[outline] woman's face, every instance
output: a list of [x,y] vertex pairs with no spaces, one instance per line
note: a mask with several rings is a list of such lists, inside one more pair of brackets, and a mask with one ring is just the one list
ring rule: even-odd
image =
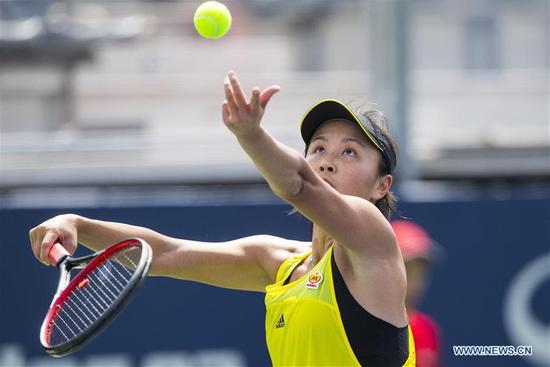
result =
[[378,172],[379,163],[382,158],[380,153],[361,129],[355,124],[342,120],[334,120],[325,123],[317,129],[312,138],[307,153],[306,158],[318,175],[326,181],[340,193],[361,197],[373,202],[383,197],[391,185],[391,175],[379,177]]

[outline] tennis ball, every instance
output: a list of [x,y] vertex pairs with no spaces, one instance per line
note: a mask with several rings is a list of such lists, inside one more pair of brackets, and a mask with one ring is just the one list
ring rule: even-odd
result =
[[231,26],[232,17],[227,7],[222,3],[215,1],[206,1],[198,7],[194,15],[194,24],[197,31],[202,37],[209,39],[217,39],[225,35]]

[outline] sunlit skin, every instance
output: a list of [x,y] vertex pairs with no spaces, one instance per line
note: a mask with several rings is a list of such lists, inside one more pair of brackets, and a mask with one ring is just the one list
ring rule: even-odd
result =
[[318,128],[314,134],[309,145],[306,158],[315,171],[334,188],[339,192],[343,194],[361,197],[374,203],[385,195],[391,186],[392,176],[388,175],[379,176],[378,169],[381,155],[361,129],[356,124],[342,120],[334,120],[325,123]]

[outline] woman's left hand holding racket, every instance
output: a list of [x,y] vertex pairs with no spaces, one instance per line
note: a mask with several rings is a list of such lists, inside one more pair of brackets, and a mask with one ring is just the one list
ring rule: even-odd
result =
[[49,255],[50,250],[55,242],[61,243],[66,250],[71,254],[75,253],[77,246],[77,224],[78,216],[68,214],[54,217],[37,226],[29,231],[29,235],[32,249],[35,256],[39,261],[46,265],[52,264]]
[[[50,355],[60,357],[74,352],[93,339],[126,305],[142,284],[148,272],[152,259],[152,250],[144,240],[137,238],[130,238],[85,256],[76,258],[70,255],[76,249],[77,235],[76,216],[65,215],[53,218],[36,227],[30,231],[31,244],[36,257],[43,263],[56,265],[60,272],[58,286],[41,328],[40,335],[41,344]],[[73,269],[82,269],[71,279],[70,273]]]

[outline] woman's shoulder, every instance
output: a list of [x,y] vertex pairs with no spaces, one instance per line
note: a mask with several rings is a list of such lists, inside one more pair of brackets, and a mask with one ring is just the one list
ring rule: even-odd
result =
[[311,249],[311,241],[304,241],[292,239],[285,238],[273,235],[263,234],[242,238],[241,241],[244,240],[248,242],[254,243],[259,246],[272,250],[281,250],[296,254],[305,252]]
[[309,241],[304,241],[289,239],[273,236],[268,236],[271,238],[266,238],[268,249],[276,267],[278,268],[282,263],[290,258],[298,256],[307,253],[311,252],[312,247],[312,243]]
[[282,264],[289,259],[311,251],[311,242],[290,239],[269,235],[259,235],[254,237],[256,241],[256,245],[261,249],[262,255],[261,257],[264,269],[268,272],[271,279],[275,280],[277,272]]

